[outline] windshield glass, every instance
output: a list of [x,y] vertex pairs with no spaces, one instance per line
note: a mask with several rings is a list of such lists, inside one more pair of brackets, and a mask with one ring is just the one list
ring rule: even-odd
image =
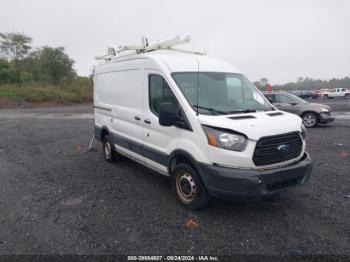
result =
[[[239,74],[215,72],[184,72],[180,73],[173,73],[172,75],[179,88],[193,108],[197,111],[197,100],[198,102],[198,111],[202,114],[215,115],[240,113],[260,111],[268,111],[272,109],[268,102],[258,91],[255,86],[248,81],[243,75]],[[198,100],[197,97],[197,89],[199,85]]]

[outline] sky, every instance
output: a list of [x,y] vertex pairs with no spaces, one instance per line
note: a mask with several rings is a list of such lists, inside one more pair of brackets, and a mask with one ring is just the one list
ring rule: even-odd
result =
[[329,79],[350,76],[350,1],[346,0],[179,0],[149,0],[145,1],[123,0],[0,0],[0,32],[21,32],[33,38],[32,46],[63,46],[70,57],[75,60],[75,68],[80,75],[88,75],[93,65],[98,62],[93,57],[105,54],[108,45],[127,45],[140,44],[142,36],[146,36],[150,42],[167,38],[176,35],[191,35],[192,41],[181,48],[206,50],[208,55],[226,60],[236,66],[253,82],[266,76],[271,84],[281,84],[295,80],[299,77],[310,77],[316,79]]

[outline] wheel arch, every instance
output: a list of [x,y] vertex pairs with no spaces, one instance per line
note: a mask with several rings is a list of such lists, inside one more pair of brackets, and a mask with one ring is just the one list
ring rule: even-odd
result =
[[110,131],[109,130],[106,126],[98,127],[95,126],[95,136],[99,141],[103,141],[103,139],[106,135],[110,135]]
[[191,154],[183,150],[176,150],[172,152],[169,157],[168,162],[167,169],[168,167],[168,172],[172,177],[174,169],[177,163],[186,163],[192,166],[198,174],[201,177],[199,164]]
[[308,113],[312,113],[316,115],[318,118],[319,113],[317,111],[311,110],[306,110],[301,113],[301,117],[302,117],[306,114]]

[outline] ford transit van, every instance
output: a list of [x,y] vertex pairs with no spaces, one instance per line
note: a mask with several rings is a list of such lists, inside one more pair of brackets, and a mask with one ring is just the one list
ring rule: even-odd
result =
[[184,207],[194,210],[202,208],[208,204],[211,196],[227,199],[243,199],[254,200],[268,197],[294,187],[304,185],[310,178],[313,163],[305,150],[306,131],[299,116],[277,110],[261,93],[237,68],[228,63],[194,52],[176,50],[173,46],[176,41],[171,44],[159,43],[153,46],[146,43],[139,47],[112,49],[101,64],[96,66],[94,72],[94,93],[95,137],[102,141],[104,158],[109,162],[117,161],[123,155],[170,178],[173,189],[179,201]]

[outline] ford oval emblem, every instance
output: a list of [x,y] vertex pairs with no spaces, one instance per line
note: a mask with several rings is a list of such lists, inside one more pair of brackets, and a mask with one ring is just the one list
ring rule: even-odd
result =
[[289,151],[289,145],[283,144],[284,145],[279,145],[277,148],[278,151],[282,153],[285,153]]

